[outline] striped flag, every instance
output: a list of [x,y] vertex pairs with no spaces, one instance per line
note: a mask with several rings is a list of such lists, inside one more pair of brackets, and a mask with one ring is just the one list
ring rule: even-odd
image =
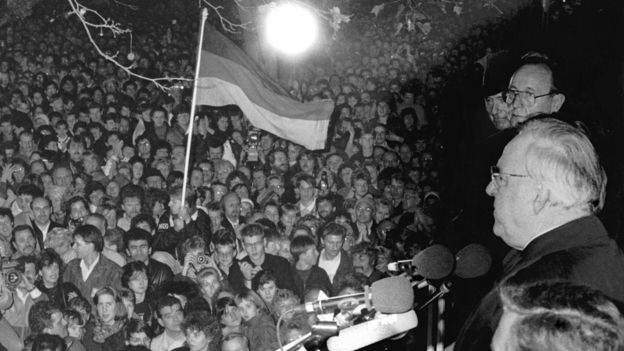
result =
[[324,148],[331,114],[335,104],[330,100],[302,103],[291,98],[285,89],[263,71],[246,53],[213,27],[206,23],[197,87],[197,105],[221,106],[235,104],[239,106],[245,115],[254,126],[312,150]]

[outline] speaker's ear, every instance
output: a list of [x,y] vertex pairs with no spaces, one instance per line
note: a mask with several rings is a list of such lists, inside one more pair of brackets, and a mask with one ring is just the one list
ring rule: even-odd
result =
[[547,205],[550,201],[550,190],[541,183],[538,183],[535,187],[535,195],[533,203],[534,214],[539,214]]

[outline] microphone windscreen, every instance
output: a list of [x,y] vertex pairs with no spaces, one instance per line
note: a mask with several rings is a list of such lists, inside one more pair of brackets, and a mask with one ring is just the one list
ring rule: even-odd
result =
[[378,280],[371,285],[372,305],[379,312],[389,314],[403,313],[408,311],[413,308],[414,300],[414,292],[410,282],[406,277],[400,276],[395,276]]
[[350,351],[357,350],[380,341],[408,331],[418,326],[418,320],[415,311],[411,310],[401,314],[389,314],[391,315],[380,314],[376,315],[375,319],[346,328],[340,331],[338,336],[330,337],[327,341],[327,349],[330,351]]
[[482,276],[488,273],[492,264],[492,258],[487,248],[479,244],[474,243],[466,246],[459,251],[456,256],[456,264],[455,275],[461,278],[470,279]]
[[437,245],[432,245],[426,248],[413,257],[412,262],[413,268],[415,273],[427,279],[439,280],[445,278],[451,274],[454,268],[455,263],[455,259],[451,251],[444,246],[436,244]]

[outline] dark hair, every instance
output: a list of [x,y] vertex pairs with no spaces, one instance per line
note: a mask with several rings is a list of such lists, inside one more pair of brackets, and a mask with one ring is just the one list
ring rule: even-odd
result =
[[[150,215],[146,213],[141,213],[132,218],[130,226],[134,229],[138,224],[145,223],[153,230],[157,229],[155,218]],[[150,236],[150,241],[147,242],[151,245],[151,234]],[[140,228],[136,228],[142,230],[144,230]]]
[[39,263],[41,267],[48,267],[55,263],[56,263],[61,271],[62,273],[63,262],[59,254],[54,251],[54,250],[50,248],[46,248],[48,249],[43,250],[40,255],[39,258]]
[[300,255],[304,253],[311,247],[316,247],[316,243],[314,239],[310,236],[306,235],[300,235],[296,236],[291,240],[290,251],[296,263],[299,259]]
[[264,233],[263,226],[259,224],[253,223],[248,225],[242,228],[241,235],[243,237],[262,236],[264,239]]
[[66,346],[65,342],[60,336],[42,333],[35,337],[31,349],[33,351],[66,351]]
[[325,238],[326,236],[331,235],[340,236],[344,239],[346,236],[346,229],[341,225],[340,224],[331,222],[322,227],[321,232],[322,233],[321,237]]
[[52,327],[52,314],[56,312],[60,312],[60,309],[53,302],[47,301],[38,301],[31,307],[28,313],[28,321],[30,329],[33,334],[38,334],[43,333],[44,329]]
[[128,342],[132,334],[140,333],[144,333],[151,339],[153,336],[152,330],[142,319],[132,318],[126,324],[124,328],[124,335],[126,342]]
[[16,235],[17,232],[26,231],[28,231],[35,240],[35,238],[34,231],[31,226],[27,225],[18,225],[13,229],[12,234],[11,240],[11,244],[15,245],[15,241]]
[[[216,301],[215,306],[215,311],[216,311],[215,315],[217,319],[221,324],[221,321],[223,316],[227,311],[227,307],[237,307],[236,303],[234,298],[230,296],[226,296],[221,298],[220,298]],[[262,270],[260,273],[263,272]]]
[[131,183],[126,185],[120,189],[119,200],[120,198],[120,204],[123,204],[124,199],[136,197],[137,198],[142,202],[143,202],[144,198],[144,192],[142,188],[139,186]]
[[[184,318],[181,327],[184,333],[200,331],[205,334],[206,338],[210,339],[210,344],[216,346],[216,345],[220,339],[220,325],[217,319],[206,311],[199,310],[201,311],[192,311]],[[209,347],[208,350],[213,349],[213,347]]]
[[94,245],[95,251],[99,252],[103,252],[104,242],[103,236],[99,229],[94,226],[90,225],[84,225],[77,227],[73,234],[74,240],[78,236],[82,237],[86,243],[91,243]]
[[125,233],[124,238],[124,246],[128,249],[130,241],[146,241],[150,249],[152,245],[152,237],[150,233],[143,229],[136,227],[132,227],[129,231]]
[[212,241],[215,246],[218,245],[231,245],[235,247],[236,247],[236,239],[237,241],[236,235],[232,230],[228,228],[224,228],[217,231],[214,235]]
[[129,282],[134,274],[138,272],[142,272],[148,275],[148,268],[143,262],[139,261],[133,261],[128,263],[122,268],[121,285],[125,288],[129,288]]
[[163,308],[168,307],[172,307],[176,305],[178,305],[182,310],[182,304],[180,300],[175,297],[167,295],[164,295],[159,298],[156,303],[156,314],[158,318],[162,318],[161,311]]
[[277,279],[276,277],[271,270],[262,270],[259,272],[253,277],[252,282],[252,290],[256,291],[264,285],[270,282],[273,282],[277,284]]

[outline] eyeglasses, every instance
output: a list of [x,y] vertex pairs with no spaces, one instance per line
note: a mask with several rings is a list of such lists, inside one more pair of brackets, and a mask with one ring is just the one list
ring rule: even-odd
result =
[[507,185],[507,180],[509,177],[528,178],[531,176],[527,175],[507,173],[501,172],[498,166],[490,166],[491,179],[495,184],[497,188],[503,186]]
[[509,89],[502,92],[502,97],[504,101],[508,104],[512,104],[517,98],[521,99],[519,101],[525,106],[530,107],[535,105],[537,99],[543,97],[552,95],[558,93],[555,91],[551,91],[545,94],[539,95],[535,95],[534,93],[527,91],[520,91],[513,89]]

